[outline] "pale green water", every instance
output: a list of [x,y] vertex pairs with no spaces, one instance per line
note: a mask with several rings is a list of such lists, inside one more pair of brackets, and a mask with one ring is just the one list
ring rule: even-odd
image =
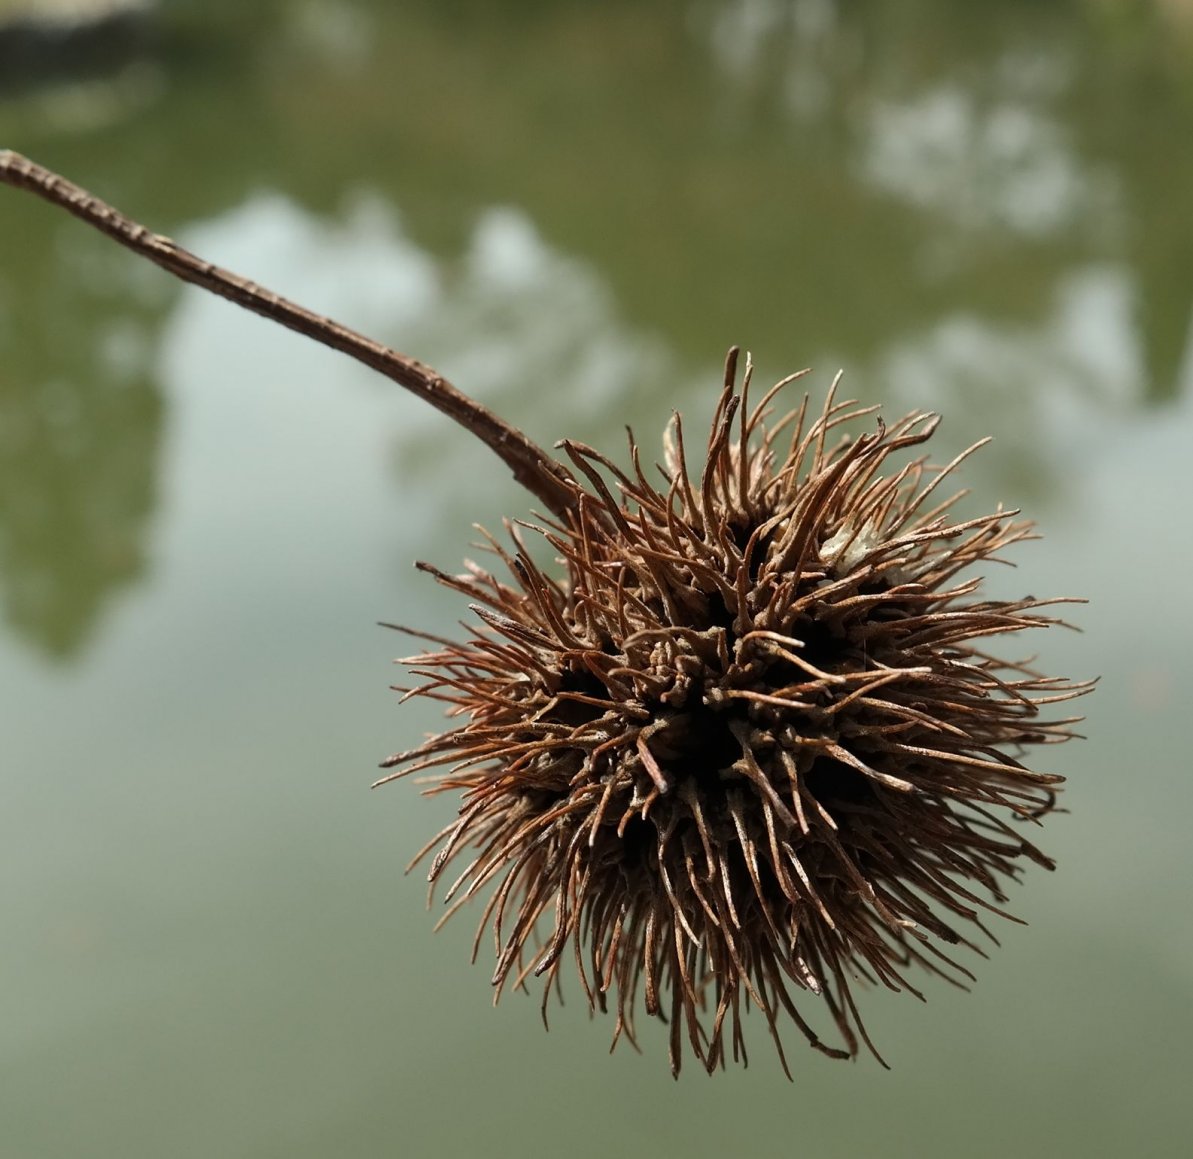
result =
[[434,937],[419,878],[401,869],[447,811],[404,785],[369,794],[375,763],[438,722],[385,690],[404,644],[373,623],[394,618],[446,633],[465,609],[412,570],[416,557],[454,567],[481,523],[528,508],[503,466],[442,419],[345,360],[172,282],[44,206],[0,189],[0,777],[0,1156],[909,1156],[1178,1156],[1188,1148],[1193,992],[1186,712],[1193,689],[1189,505],[1193,427],[1193,20],[1126,17],[1116,4],[933,3],[834,5],[831,0],[502,5],[310,3],[172,5],[150,54],[101,79],[65,75],[0,94],[0,141],[56,167],[200,252],[431,362],[547,444],[566,434],[619,452],[627,418],[648,446],[675,405],[704,422],[729,343],[752,347],[766,377],[811,363],[823,388],[839,365],[858,397],[943,410],[942,458],[988,432],[998,437],[966,472],[983,501],[1026,505],[1048,536],[993,579],[997,591],[1089,595],[1082,634],[1040,640],[1046,667],[1104,680],[1087,704],[1089,741],[1043,755],[1072,782],[1044,843],[1060,870],[1030,873],[1014,904],[1031,928],[1007,925],[973,995],[929,986],[929,1003],[866,994],[869,1026],[895,1069],[831,1063],[791,1042],[797,1082],[784,1082],[755,1020],[750,1070],[670,1081],[662,1034],[647,1034],[645,1055],[605,1053],[611,1027],[570,1004],[543,1034],[535,1002],[515,995],[491,1011],[487,962],[468,966],[469,919]]

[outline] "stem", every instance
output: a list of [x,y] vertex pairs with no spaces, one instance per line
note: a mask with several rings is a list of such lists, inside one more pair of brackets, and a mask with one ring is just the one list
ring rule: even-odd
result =
[[344,353],[389,378],[456,421],[492,449],[511,469],[516,480],[557,516],[564,517],[576,505],[577,490],[567,470],[519,430],[459,390],[431,368],[326,317],[320,316],[254,283],[194,255],[166,237],[152,233],[75,184],[12,151],[0,149],[0,183],[27,190],[60,207],[178,277]]

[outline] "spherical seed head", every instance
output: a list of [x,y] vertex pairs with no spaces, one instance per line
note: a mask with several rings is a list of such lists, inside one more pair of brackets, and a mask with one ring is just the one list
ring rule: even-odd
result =
[[[635,1009],[669,1022],[671,1071],[679,1073],[684,1040],[708,1070],[746,1056],[743,1011],[758,1006],[788,1075],[779,1029],[788,1018],[820,1052],[851,1058],[868,1039],[853,997],[857,980],[917,993],[907,976],[914,966],[961,985],[973,975],[942,946],[978,948],[967,931],[1006,901],[1003,885],[1028,861],[1052,864],[1022,833],[1053,808],[1059,777],[1030,771],[1018,760],[1026,746],[1066,740],[1076,718],[1048,719],[1046,707],[1088,690],[986,652],[986,638],[1059,622],[1038,611],[1052,601],[980,599],[980,577],[961,574],[1031,535],[1031,525],[1005,510],[961,520],[940,485],[968,453],[937,469],[922,457],[891,467],[889,456],[928,441],[939,419],[916,413],[887,428],[871,408],[829,398],[810,422],[807,402],[772,423],[772,405],[786,379],[750,410],[748,361],[739,394],[732,350],[700,472],[691,474],[679,414],[669,427],[660,484],[643,468],[631,433],[629,472],[582,444],[561,444],[576,470],[573,511],[563,520],[507,525],[512,548],[486,537],[506,577],[471,564],[461,577],[420,566],[469,598],[480,621],[461,642],[432,638],[434,649],[405,661],[421,679],[408,693],[446,701],[461,724],[386,762],[391,778],[437,769],[429,793],[460,793],[459,817],[422,850],[454,910],[480,892],[488,893],[476,939],[491,927],[496,951],[495,987],[543,977],[543,1011],[565,960],[573,956],[590,1008],[615,1011],[614,1037],[635,1041]],[[525,531],[543,537],[558,556],[564,576],[553,579],[526,551]],[[820,1003],[839,1043],[825,1043],[804,1014]]]

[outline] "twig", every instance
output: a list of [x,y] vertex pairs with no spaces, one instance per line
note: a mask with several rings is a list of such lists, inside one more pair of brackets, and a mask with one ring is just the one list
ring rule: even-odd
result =
[[466,395],[431,368],[334,321],[306,309],[254,283],[194,255],[169,238],[149,231],[80,187],[11,150],[0,150],[0,183],[28,191],[69,212],[184,281],[194,284],[341,352],[374,369],[426,401],[483,441],[510,467],[516,480],[555,514],[562,517],[576,505],[577,492],[566,469],[519,430]]

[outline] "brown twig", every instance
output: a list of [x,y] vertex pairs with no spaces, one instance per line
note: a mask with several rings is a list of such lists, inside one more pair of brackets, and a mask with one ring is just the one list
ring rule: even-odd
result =
[[386,376],[445,414],[483,441],[510,467],[516,480],[555,514],[562,517],[576,505],[577,492],[566,469],[519,430],[465,394],[431,368],[326,317],[314,313],[254,283],[194,255],[169,238],[149,231],[80,187],[11,150],[0,150],[0,183],[28,191],[69,212],[184,281],[194,284],[341,352]]

